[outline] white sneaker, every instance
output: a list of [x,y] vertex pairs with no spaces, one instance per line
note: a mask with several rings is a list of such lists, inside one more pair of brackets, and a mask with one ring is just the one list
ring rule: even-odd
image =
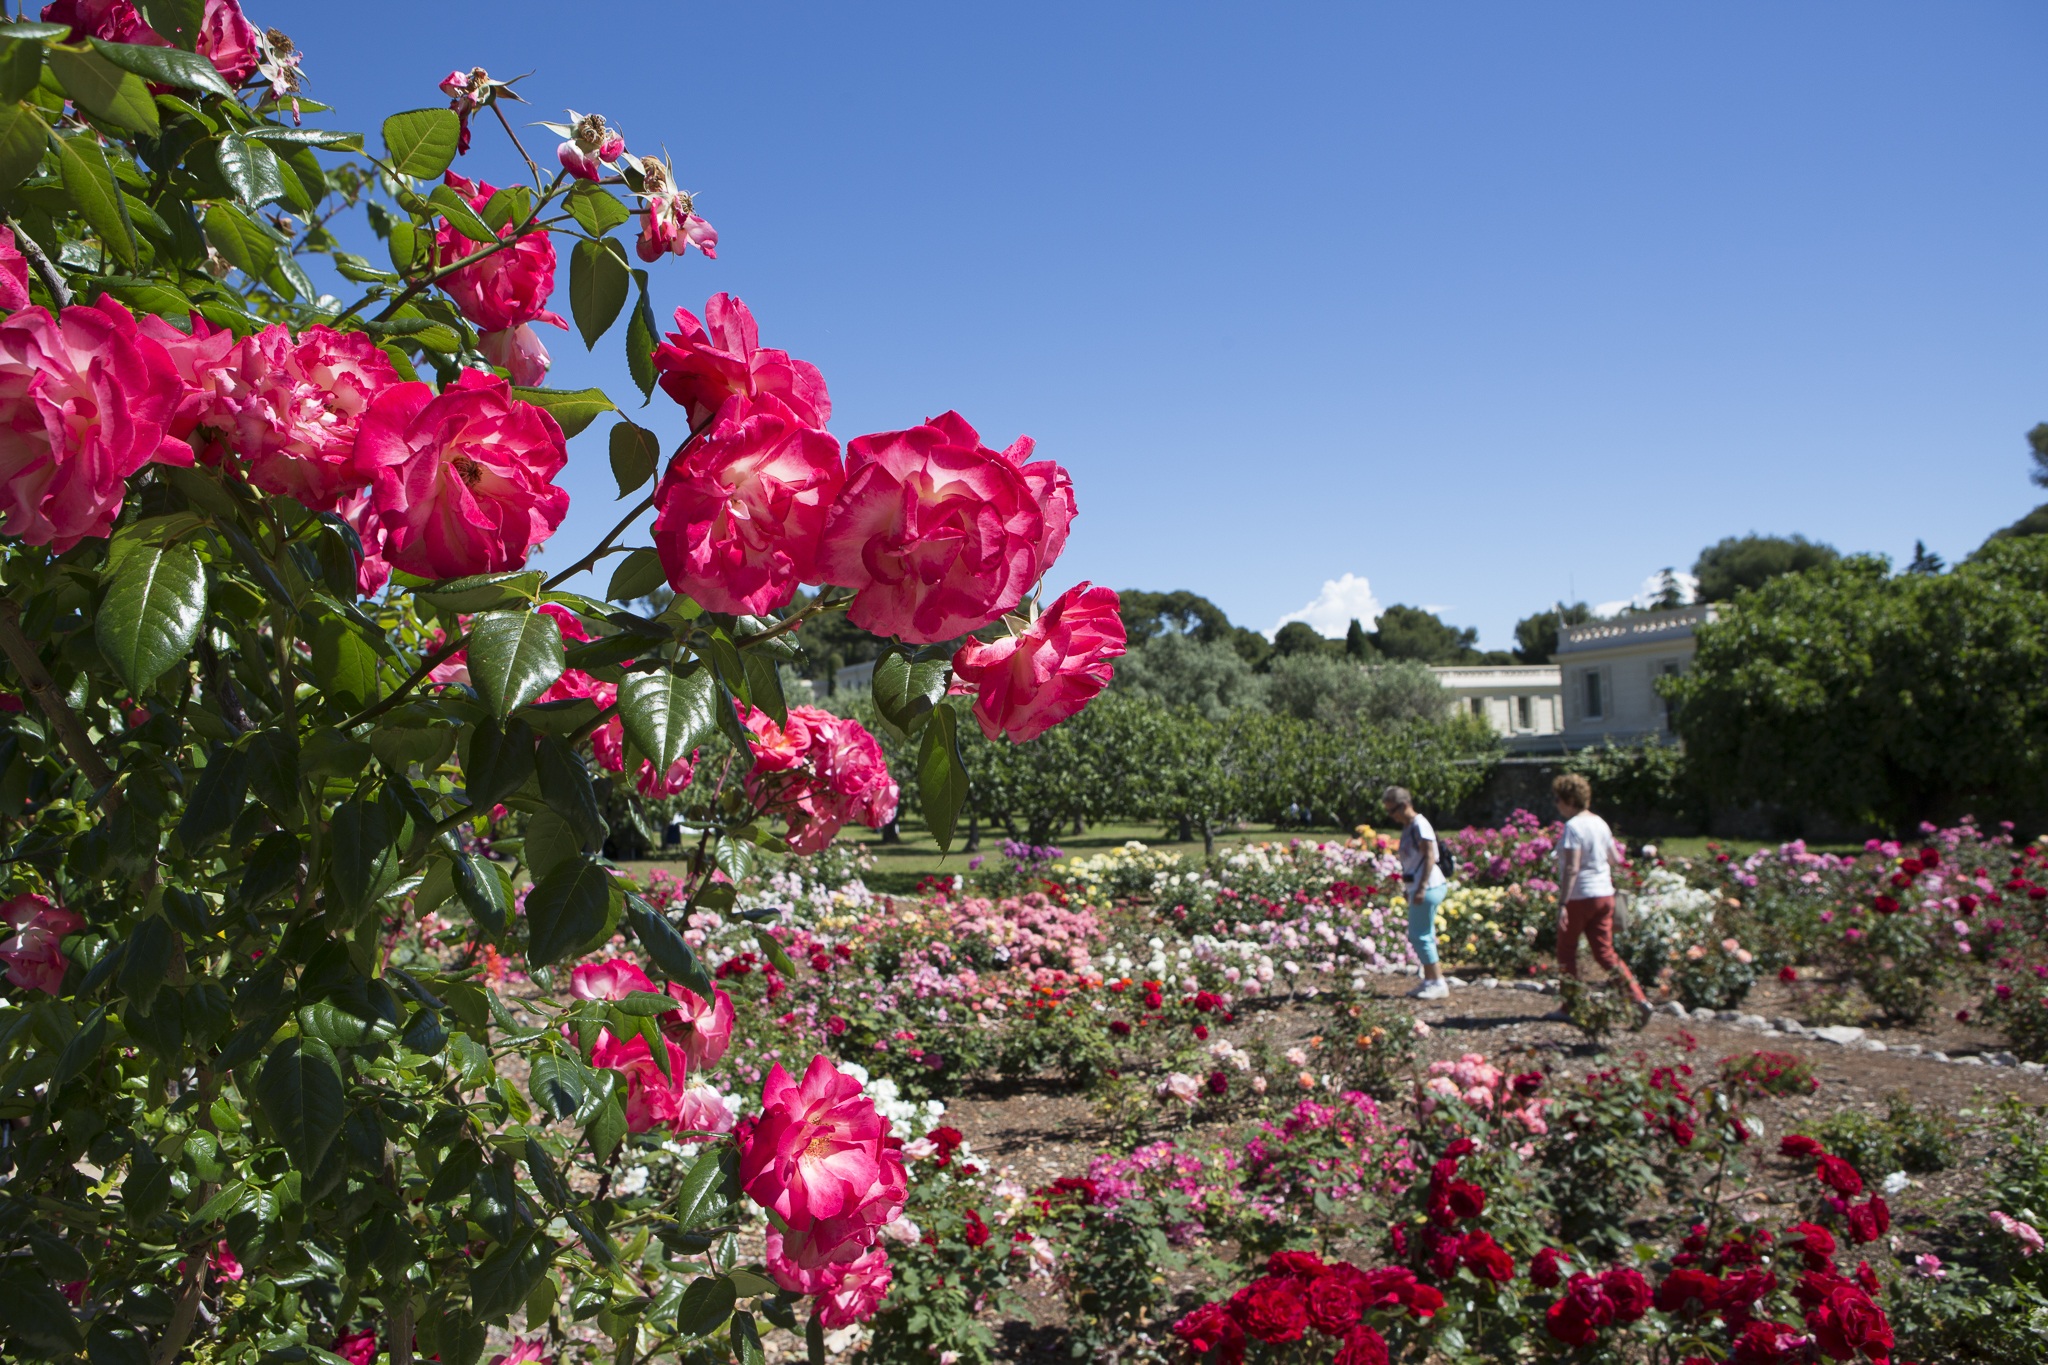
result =
[[1427,1001],[1440,1000],[1448,997],[1450,993],[1449,985],[1440,978],[1425,981],[1424,985],[1415,994],[1417,999]]
[[1413,988],[1404,994],[1406,998],[1418,998],[1423,996],[1433,982],[1425,978]]

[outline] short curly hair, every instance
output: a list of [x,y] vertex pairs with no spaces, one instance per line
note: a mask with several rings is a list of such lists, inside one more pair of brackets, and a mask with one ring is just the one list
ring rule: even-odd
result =
[[1591,805],[1591,784],[1585,775],[1577,773],[1566,773],[1555,778],[1552,784],[1553,795],[1557,801],[1581,811],[1589,810]]

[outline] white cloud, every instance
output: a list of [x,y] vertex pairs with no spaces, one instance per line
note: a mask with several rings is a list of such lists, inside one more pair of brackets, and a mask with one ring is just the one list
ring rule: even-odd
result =
[[[1638,594],[1631,598],[1596,604],[1592,610],[1597,617],[1609,617],[1628,609],[1646,609],[1662,592],[1662,570],[1649,575],[1644,581]],[[1673,575],[1678,585],[1683,602],[1689,605],[1697,600],[1698,580],[1693,575],[1676,570]]]
[[1269,639],[1291,621],[1305,621],[1325,637],[1342,638],[1353,618],[1360,620],[1370,630],[1383,609],[1372,593],[1368,578],[1347,573],[1338,580],[1325,580],[1319,595],[1302,609],[1283,616],[1267,633]]

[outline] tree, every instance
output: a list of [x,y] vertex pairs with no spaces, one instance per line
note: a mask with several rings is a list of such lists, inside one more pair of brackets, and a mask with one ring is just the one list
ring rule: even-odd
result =
[[1699,582],[1698,601],[1705,602],[1732,601],[1739,590],[1757,588],[1777,576],[1797,572],[1836,561],[1840,556],[1834,547],[1811,541],[1797,534],[1788,537],[1766,536],[1753,533],[1743,537],[1728,537],[1702,550],[1691,571]]
[[1450,665],[1471,661],[1475,655],[1476,628],[1457,628],[1446,624],[1437,615],[1416,607],[1393,605],[1381,614],[1370,637],[1371,645],[1388,660],[1414,660],[1429,664]]
[[1166,632],[1132,648],[1116,662],[1113,687],[1170,707],[1190,707],[1212,720],[1217,720],[1237,708],[1264,709],[1267,679],[1255,671],[1232,646],[1222,641],[1205,642],[1188,633]]
[[1390,728],[1416,720],[1441,721],[1448,718],[1456,701],[1427,665],[1411,660],[1363,668],[1346,658],[1325,655],[1299,654],[1277,659],[1269,673],[1268,708],[1274,712],[1343,729],[1360,725]]
[[1206,598],[1184,590],[1162,593],[1129,590],[1119,593],[1120,609],[1129,643],[1135,646],[1166,633],[1191,635],[1205,644],[1226,640],[1232,628],[1225,613]]
[[1702,626],[1691,671],[1662,685],[1679,704],[1677,719],[1692,765],[1708,791],[1719,800],[1824,810],[1852,819],[1877,818],[1903,829],[1920,820],[1972,811],[1981,817],[2048,806],[2048,657],[2048,538],[1998,541],[1949,574],[1892,574],[1881,557],[1856,556],[1779,577],[1742,596],[1718,623]]
[[1591,610],[1584,601],[1566,606],[1559,605],[1521,620],[1515,626],[1516,645],[1515,658],[1523,664],[1537,665],[1550,663],[1556,655],[1562,626],[1583,624],[1593,619]]
[[1325,656],[1342,652],[1342,643],[1325,638],[1305,621],[1293,621],[1285,624],[1274,634],[1273,647],[1276,654],[1282,657],[1304,654]]
[[2027,437],[2029,444],[2034,468],[2030,475],[2033,483],[2048,488],[2048,423],[2042,423],[2030,430]]
[[1365,663],[1376,657],[1377,653],[1373,648],[1361,621],[1357,618],[1352,618],[1349,624],[1344,643],[1344,651],[1347,657],[1356,662]]
[[1943,557],[1927,550],[1923,541],[1916,539],[1914,556],[1907,568],[1906,572],[1914,574],[1938,574],[1943,572],[1946,566]]

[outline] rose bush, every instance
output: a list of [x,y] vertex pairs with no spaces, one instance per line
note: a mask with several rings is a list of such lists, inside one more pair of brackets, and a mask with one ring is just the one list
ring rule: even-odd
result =
[[[450,71],[443,106],[395,113],[375,138],[310,126],[291,41],[227,1],[61,0],[0,31],[0,830],[8,996],[0,1005],[0,1340],[9,1359],[479,1362],[493,1330],[525,1329],[497,1362],[544,1361],[572,1339],[607,1338],[606,1355],[761,1358],[764,1329],[795,1331],[813,1352],[888,1304],[907,1193],[905,1101],[849,1061],[755,1056],[728,983],[753,970],[790,978],[789,945],[736,897],[760,860],[892,818],[900,793],[875,740],[858,722],[786,704],[780,680],[812,619],[852,608],[910,632],[899,658],[1022,609],[1064,543],[1074,495],[1058,466],[985,450],[957,416],[920,430],[937,484],[898,460],[850,496],[817,369],[756,344],[752,315],[722,294],[658,348],[647,274],[628,269],[627,235],[649,263],[717,245],[668,163],[634,156],[600,114],[570,114],[552,178],[492,185],[475,131],[516,94],[480,67]],[[659,380],[693,428],[664,470],[651,432],[614,418],[610,462],[632,511],[553,575],[530,566],[565,520],[568,444],[617,405],[602,390],[551,390],[536,324],[570,325],[589,343],[623,332],[625,371],[648,398]],[[892,734],[916,744],[919,804],[944,842],[967,793],[946,660],[918,660],[914,687],[880,687]],[[644,898],[604,856],[609,810],[633,792],[659,794],[696,841],[673,886]],[[702,959],[708,922],[738,924],[751,948]],[[356,216],[388,260],[346,251],[339,219]],[[666,578],[683,592],[652,616],[635,609]],[[550,310],[562,255],[570,265],[568,320]],[[795,589],[870,564],[788,611]],[[905,446],[898,433],[855,441],[863,453]],[[625,543],[651,509],[652,544]],[[620,554],[608,583],[578,577]]]

